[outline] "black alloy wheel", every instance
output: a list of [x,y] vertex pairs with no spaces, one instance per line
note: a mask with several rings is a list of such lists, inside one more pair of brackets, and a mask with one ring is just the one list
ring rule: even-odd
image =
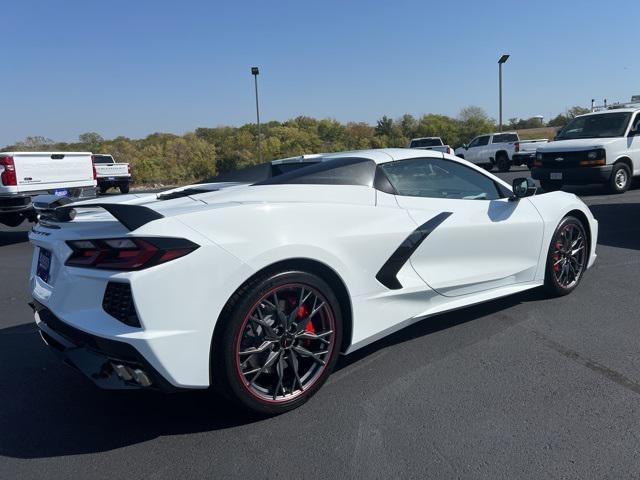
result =
[[548,292],[556,296],[566,295],[572,292],[580,282],[588,264],[589,248],[587,236],[582,222],[574,217],[568,216],[561,221],[554,234],[548,252],[545,280],[545,286]]
[[224,323],[218,342],[214,342],[213,361],[213,382],[223,394],[241,402],[246,408],[262,414],[277,414],[298,407],[314,394],[324,382],[334,367],[341,341],[341,317],[336,298],[331,289],[321,278],[309,273],[292,271],[278,273],[253,282],[233,297],[220,320]]

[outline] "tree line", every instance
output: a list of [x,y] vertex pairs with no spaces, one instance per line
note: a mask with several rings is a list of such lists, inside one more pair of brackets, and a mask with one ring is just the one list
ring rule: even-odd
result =
[[[122,136],[106,140],[99,133],[89,132],[80,135],[77,142],[57,142],[44,137],[34,136],[5,147],[3,151],[87,151],[111,154],[117,162],[130,162],[135,183],[143,185],[164,184],[185,184],[222,173],[258,164],[256,145],[256,123],[251,123],[236,127],[203,127],[182,135],[166,133],[154,133],[142,139],[132,139]],[[264,161],[311,153],[391,147],[406,147],[412,137],[439,136],[446,143],[454,147],[470,141],[475,136],[496,130],[496,122],[481,108],[472,106],[462,109],[457,117],[435,114],[427,114],[417,118],[407,113],[396,120],[384,115],[374,126],[363,122],[342,123],[332,119],[318,119],[302,116],[282,122],[271,121],[261,125],[261,141]],[[526,119],[513,118],[506,127],[513,129],[533,128],[543,126],[538,118]],[[583,112],[582,107],[575,107],[549,121],[548,126],[562,126],[572,117]]]

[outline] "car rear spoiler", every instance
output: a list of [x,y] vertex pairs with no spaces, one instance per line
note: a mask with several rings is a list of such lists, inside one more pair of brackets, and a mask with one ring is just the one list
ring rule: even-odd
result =
[[73,220],[78,209],[92,209],[101,208],[105,210],[130,231],[135,230],[155,220],[165,217],[153,209],[144,206],[115,203],[90,203],[74,204],[71,199],[64,197],[59,197],[52,195],[43,195],[35,198],[33,204],[41,220],[51,220],[59,222],[67,222]]

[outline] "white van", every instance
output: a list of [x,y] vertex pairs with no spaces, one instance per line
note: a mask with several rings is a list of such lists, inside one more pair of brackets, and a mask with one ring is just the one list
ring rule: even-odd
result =
[[35,220],[35,214],[32,203],[32,197],[43,194],[51,194],[73,198],[90,198],[96,196],[96,173],[94,169],[90,152],[0,152],[0,223],[10,226],[17,226],[26,219]]

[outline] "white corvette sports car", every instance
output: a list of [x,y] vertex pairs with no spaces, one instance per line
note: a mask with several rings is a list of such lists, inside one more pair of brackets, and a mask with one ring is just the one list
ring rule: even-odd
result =
[[339,153],[315,157],[311,164],[252,184],[226,183],[196,185],[159,194],[132,195],[72,204],[48,196],[37,200],[41,220],[29,234],[35,247],[30,279],[36,321],[45,343],[103,388],[195,389],[213,387],[251,410],[273,414],[297,407],[317,391],[329,375],[340,352],[349,353],[411,323],[447,311],[541,286],[556,296],[572,292],[596,258],[597,222],[583,202],[572,194],[561,192],[538,195],[528,179],[514,180],[514,189],[493,175],[455,156],[424,150],[388,149]]

